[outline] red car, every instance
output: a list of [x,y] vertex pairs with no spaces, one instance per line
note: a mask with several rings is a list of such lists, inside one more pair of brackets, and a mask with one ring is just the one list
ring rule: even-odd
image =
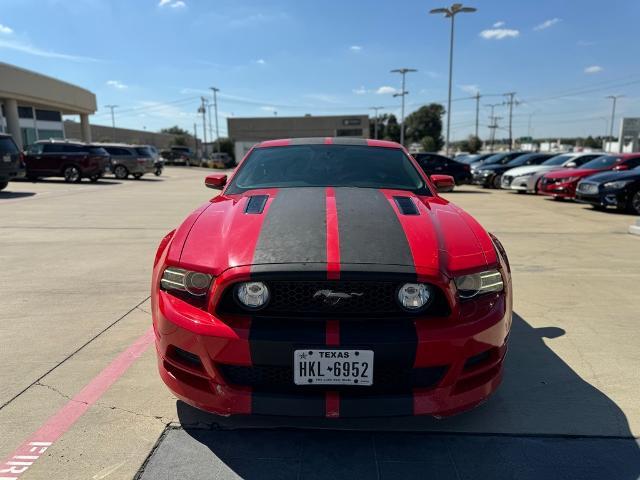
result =
[[447,416],[482,403],[500,384],[512,315],[511,275],[503,246],[467,213],[438,195],[436,188],[452,189],[454,180],[448,176],[425,177],[416,161],[397,143],[351,138],[314,138],[262,142],[250,151],[228,181],[225,175],[208,175],[205,185],[223,192],[200,207],[161,241],[156,253],[152,283],[152,310],[160,375],[170,390],[187,404],[220,415],[239,414],[344,417],[423,415]]
[[627,170],[640,165],[640,154],[623,154],[619,155],[604,155],[594,159],[576,168],[556,170],[545,174],[540,181],[538,193],[544,195],[552,196],[556,199],[574,199],[576,195],[576,187],[580,180],[603,171],[612,170]]

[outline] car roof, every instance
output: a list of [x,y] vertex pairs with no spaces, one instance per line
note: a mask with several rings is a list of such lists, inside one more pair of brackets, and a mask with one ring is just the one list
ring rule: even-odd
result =
[[70,139],[49,138],[51,139],[44,139],[38,140],[33,144],[63,144],[84,145],[89,145],[89,144],[80,140]]
[[263,141],[256,145],[256,148],[261,148],[280,147],[296,145],[317,145],[321,144],[332,145],[354,145],[374,147],[402,149],[401,145],[395,142],[383,140],[376,140],[363,138],[347,137],[310,137],[306,138],[280,139]]

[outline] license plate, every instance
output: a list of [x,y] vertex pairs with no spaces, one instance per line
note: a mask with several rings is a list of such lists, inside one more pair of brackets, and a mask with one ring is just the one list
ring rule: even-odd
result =
[[368,386],[373,384],[373,366],[374,352],[370,350],[314,350],[295,350],[293,363],[294,369],[294,384],[299,385],[359,385]]
[[5,155],[3,156],[3,160],[6,164],[7,163],[11,162],[11,156],[9,155]]

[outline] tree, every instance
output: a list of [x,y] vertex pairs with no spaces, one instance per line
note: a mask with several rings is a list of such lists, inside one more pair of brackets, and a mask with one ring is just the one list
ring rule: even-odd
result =
[[180,146],[188,146],[191,142],[188,140],[192,137],[189,132],[176,125],[171,127],[161,129],[159,133],[169,134],[174,136],[173,145]]
[[[227,153],[230,157],[235,159],[234,142],[231,138],[223,137],[219,138],[220,146],[220,153]],[[218,140],[213,142],[212,148],[211,152],[217,152],[217,146]]]
[[595,139],[590,135],[585,139],[584,144],[584,146],[588,148],[599,148],[603,145],[601,140],[599,141]]
[[405,138],[407,142],[422,142],[425,137],[430,137],[433,141],[433,147],[430,151],[436,151],[441,149],[444,143],[442,137],[442,120],[445,110],[442,105],[436,103],[432,103],[421,107],[406,117],[405,122]]
[[437,142],[432,138],[434,137],[426,136],[420,141],[422,148],[425,152],[433,152],[438,150],[437,146],[436,148]]
[[459,147],[461,151],[468,152],[472,154],[477,153],[482,147],[482,140],[474,135],[469,135],[468,139],[460,142]]
[[400,127],[396,118],[393,114],[389,114],[388,117],[385,113],[385,119],[383,135],[382,137],[379,130],[379,137],[388,140],[392,141],[399,142],[400,138]]

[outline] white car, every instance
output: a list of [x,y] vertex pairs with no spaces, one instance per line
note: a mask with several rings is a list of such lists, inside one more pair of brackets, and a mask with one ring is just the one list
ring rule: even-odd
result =
[[526,192],[533,193],[537,193],[538,180],[545,174],[551,171],[563,168],[577,167],[604,154],[599,152],[582,153],[568,153],[556,155],[539,165],[530,165],[518,167],[509,170],[502,175],[501,186],[504,189],[510,189],[522,193]]

